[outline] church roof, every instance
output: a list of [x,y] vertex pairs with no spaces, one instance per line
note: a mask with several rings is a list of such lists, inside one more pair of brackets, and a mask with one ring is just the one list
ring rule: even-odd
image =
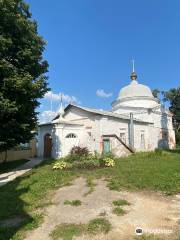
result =
[[[69,104],[65,109],[65,115],[66,113],[69,109],[73,107],[79,109],[80,109],[87,112],[93,113],[98,115],[102,115],[116,118],[120,119],[129,120],[130,118],[130,116],[129,115],[121,114],[114,113],[110,111],[107,111],[95,109],[91,108],[83,107],[71,104]],[[134,118],[134,121],[144,123],[153,123],[149,121],[145,121],[135,118]],[[59,118],[59,115],[58,115],[53,119],[55,120]]]
[[143,97],[150,98],[154,98],[152,94],[151,90],[148,86],[141,84],[139,84],[136,80],[132,80],[130,84],[122,88],[119,93],[118,99],[122,100],[123,99],[127,98],[140,97],[141,99],[141,97],[145,98]]

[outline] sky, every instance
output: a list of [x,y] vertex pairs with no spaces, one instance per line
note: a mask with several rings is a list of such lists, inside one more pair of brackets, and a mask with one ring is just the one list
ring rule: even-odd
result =
[[33,17],[38,23],[38,32],[48,42],[44,53],[44,57],[49,63],[48,81],[51,92],[46,94],[39,109],[41,122],[47,121],[55,115],[58,110],[62,92],[63,102],[65,106],[70,102],[74,102],[79,105],[106,110],[111,109],[111,102],[116,99],[121,88],[130,83],[130,74],[132,70],[132,59],[135,59],[135,69],[138,75],[138,82],[147,85],[152,89],[157,88],[164,90],[180,86],[180,1],[176,0],[90,0],[27,0]]

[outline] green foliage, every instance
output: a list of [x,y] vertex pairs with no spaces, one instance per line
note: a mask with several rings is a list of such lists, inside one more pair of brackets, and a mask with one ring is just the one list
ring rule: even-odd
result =
[[75,146],[71,149],[70,154],[70,155],[83,156],[87,156],[89,153],[89,151],[87,147],[83,147]]
[[[156,148],[155,150],[155,154],[158,156],[162,156],[163,152],[164,153],[162,149]],[[154,154],[153,151],[152,153]]]
[[127,213],[126,212],[124,209],[123,209],[119,207],[117,207],[113,209],[113,213],[117,215],[117,216],[121,216]]
[[91,234],[104,233],[106,234],[107,233],[111,230],[111,226],[110,222],[107,219],[103,218],[98,218],[91,220],[88,225],[87,228],[87,232]]
[[68,155],[68,156],[59,160],[54,164],[53,169],[65,169],[69,168],[80,169],[93,169],[101,167],[111,167],[115,166],[115,160],[110,158],[105,157],[104,159],[103,157],[97,158],[93,154],[83,155],[79,156],[81,155],[71,154],[73,155]]
[[89,191],[84,194],[84,198],[85,197],[93,192],[96,185],[93,180],[93,177],[92,176],[88,176],[86,179],[86,186],[89,187]]
[[115,200],[113,201],[113,205],[118,206],[130,205],[130,204],[127,200],[123,199],[118,199],[120,200]]
[[116,159],[117,157],[111,152],[107,153],[101,153],[103,154],[98,157],[100,158],[107,158]]
[[177,145],[180,145],[180,131],[178,132],[176,132],[176,141]]
[[51,236],[53,240],[57,240],[61,238],[64,240],[72,240],[75,236],[79,236],[83,234],[87,234],[94,235],[98,233],[108,233],[111,229],[111,225],[109,221],[103,218],[98,218],[96,219],[90,220],[88,224],[63,224],[59,225],[54,229],[50,235]]
[[115,166],[115,162],[114,159],[108,158],[104,158],[103,161],[105,166],[108,167],[114,167]]
[[173,123],[177,133],[178,132],[180,131],[180,88],[171,88],[173,89],[168,90],[170,91],[164,92],[164,99],[165,101],[169,101],[170,105],[169,110],[172,112],[173,116]]
[[144,234],[141,236],[137,236],[132,239],[137,240],[164,240],[164,237],[163,239],[158,237],[159,236],[154,235],[150,234],[152,235],[144,235]]
[[158,99],[159,99],[159,96],[161,92],[160,90],[156,88],[157,89],[153,89],[152,92],[153,96]]
[[5,151],[21,143],[29,142],[33,135],[32,130],[36,129],[37,121],[37,113],[36,109],[39,105],[39,99],[42,98],[47,91],[47,78],[44,74],[47,72],[48,62],[43,60],[43,53],[45,46],[45,42],[42,37],[38,35],[37,28],[37,23],[31,18],[31,14],[29,11],[29,6],[22,0],[1,0],[0,3],[0,77],[0,123],[1,126],[0,131],[0,151]]
[[98,159],[94,160],[90,160],[86,161],[88,160],[76,161],[74,162],[73,165],[74,168],[83,169],[94,169],[100,167],[100,163]]
[[22,240],[26,238],[14,237],[17,235],[23,236],[23,232],[28,229],[34,227],[32,228],[38,227],[39,217],[33,214],[38,211],[37,210],[46,206],[50,204],[50,200],[48,196],[49,191],[58,187],[65,186],[73,180],[76,175],[76,173],[64,171],[52,171],[52,165],[54,164],[52,160],[46,161],[28,173],[23,176],[18,178],[4,186],[1,186],[0,203],[1,201],[0,216],[0,220],[10,219],[12,216],[21,217],[26,220],[17,228],[8,228],[9,234],[0,228],[0,239],[5,239],[7,233],[9,237],[8,239],[18,240],[20,239]]
[[129,157],[124,158],[120,158],[120,159],[116,161],[116,168],[109,168],[108,170],[107,176],[110,176],[109,185],[110,189],[115,190],[120,190],[123,188],[134,189],[143,189],[158,190],[162,191],[167,194],[172,194],[180,192],[180,157],[179,159],[180,150],[176,150],[172,151],[162,151],[162,155],[157,154],[156,152],[144,153],[138,153]]
[[52,169],[55,170],[61,169],[59,170],[67,169],[72,167],[72,164],[66,162],[62,160],[57,162],[53,165]]
[[68,201],[70,200],[65,200],[64,203],[64,205],[79,206],[81,205],[81,201],[80,200],[76,200]]
[[51,236],[53,240],[59,240],[61,238],[64,240],[71,240],[74,238],[72,237],[78,236],[82,234],[84,230],[84,225],[80,224],[79,225],[77,224],[60,224],[62,225],[58,225],[55,229],[50,235]]

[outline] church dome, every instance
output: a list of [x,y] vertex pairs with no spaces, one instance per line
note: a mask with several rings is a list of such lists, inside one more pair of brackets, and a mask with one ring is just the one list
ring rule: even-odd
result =
[[149,87],[142,84],[139,84],[136,80],[132,80],[132,82],[128,85],[122,88],[119,93],[118,99],[122,100],[123,99],[128,98],[141,97],[146,98],[148,97],[153,98],[152,92],[151,91]]
[[148,86],[138,83],[137,79],[137,75],[135,71],[134,70],[131,74],[131,83],[121,89],[119,93],[118,98],[114,101],[112,103],[112,111],[118,113],[128,113],[134,111],[139,111],[139,109],[148,109],[153,108],[159,105],[159,100],[154,97],[152,93],[150,88]]

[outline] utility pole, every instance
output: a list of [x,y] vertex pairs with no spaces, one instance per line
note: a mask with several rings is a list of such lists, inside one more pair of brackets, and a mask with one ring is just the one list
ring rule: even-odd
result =
[[133,117],[133,113],[130,113],[130,135],[129,133],[130,137],[130,144],[131,148],[134,148],[134,124]]

